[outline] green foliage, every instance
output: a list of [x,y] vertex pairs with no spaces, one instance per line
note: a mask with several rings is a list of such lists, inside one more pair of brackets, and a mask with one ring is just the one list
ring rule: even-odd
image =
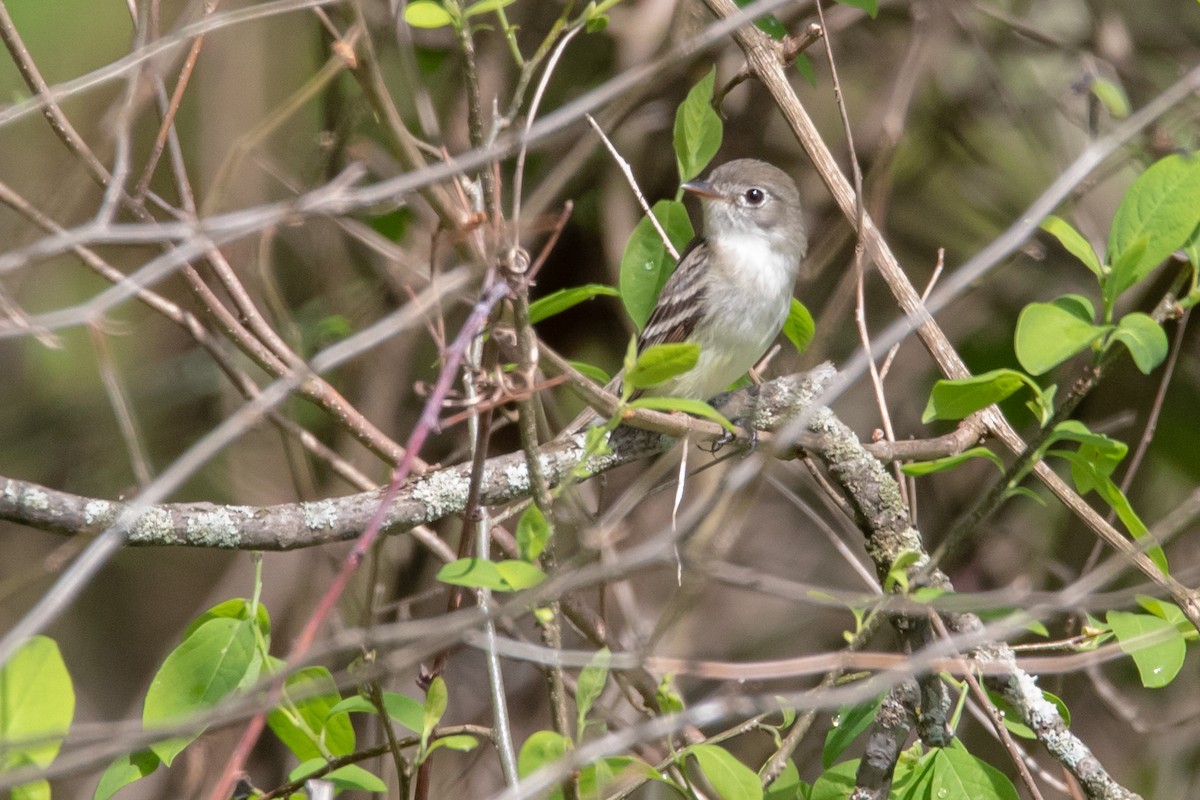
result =
[[[628,240],[620,263],[619,280],[620,295],[627,312],[639,331],[644,327],[657,301],[658,296],[674,268],[675,262],[649,218],[643,218],[635,227]],[[660,200],[652,206],[651,211],[676,250],[680,253],[695,234],[684,204],[675,200]]]
[[530,505],[523,513],[518,522],[516,533],[517,542],[521,558],[532,563],[538,559],[544,551],[552,535],[552,529],[544,514],[536,505]]
[[153,773],[161,764],[160,759],[150,749],[118,757],[111,763],[102,775],[93,796],[93,800],[107,800],[122,788]]
[[922,462],[913,462],[902,466],[903,473],[914,477],[919,477],[944,471],[954,468],[967,461],[977,458],[984,458],[995,464],[999,470],[1003,473],[1004,465],[1001,459],[988,448],[981,446],[969,449],[959,454]]
[[437,574],[437,579],[444,583],[475,588],[486,588],[494,591],[509,592],[517,591],[534,586],[544,580],[546,576],[538,567],[526,561],[518,560],[506,560],[497,562],[476,558],[462,558],[444,565]]
[[655,387],[694,368],[699,360],[700,345],[692,343],[670,343],[655,345],[647,348],[638,355],[632,369],[626,371],[625,384],[632,389],[645,389]]
[[[1112,279],[1116,282],[1116,296],[1144,278],[1154,268],[1187,242],[1200,223],[1200,160],[1194,154],[1184,155],[1169,155],[1152,165],[1138,177],[1126,192],[1115,214],[1108,243],[1108,260],[1114,265]],[[1146,243],[1138,259],[1124,259],[1127,253],[1134,250],[1143,239]]]
[[788,316],[783,327],[783,333],[799,353],[805,352],[815,336],[815,323],[811,314],[804,304],[792,297]]
[[837,0],[839,4],[863,10],[872,18],[876,17],[878,13],[878,0]]
[[301,760],[347,755],[355,750],[355,732],[347,716],[331,712],[342,699],[331,673],[323,665],[303,668],[287,678],[284,684],[280,705],[268,712],[267,723],[277,737]]
[[[328,781],[338,790],[359,790],[380,793],[387,791],[387,786],[381,779],[359,766],[350,764],[321,775],[321,779]],[[305,761],[289,772],[288,779],[292,781],[299,781],[326,768],[328,762],[324,759],[316,758]]]
[[1186,656],[1186,645],[1184,636],[1177,625],[1157,615],[1119,611],[1109,611],[1106,616],[1108,626],[1114,634],[1121,649],[1133,658],[1143,685],[1148,688],[1160,688],[1167,685],[1179,674]]
[[1106,108],[1114,118],[1122,119],[1130,115],[1131,110],[1129,101],[1124,89],[1117,84],[1104,79],[1096,78],[1091,83],[1090,89],[1092,93]]
[[708,419],[721,425],[727,430],[732,433],[736,430],[731,422],[707,402],[687,398],[669,397],[641,397],[628,403],[630,408],[645,408],[659,411],[676,412],[681,412]]
[[710,744],[696,744],[686,749],[685,754],[693,757],[708,782],[723,800],[762,800],[763,796],[762,786],[757,774],[722,747]]
[[963,379],[949,379],[936,381],[921,420],[926,423],[940,419],[958,420],[1005,399],[1024,386],[1028,388],[1039,403],[1043,396],[1042,389],[1029,377],[1015,370],[1001,368]]
[[[0,757],[0,774],[29,766],[47,767],[57,756],[63,740],[70,728],[75,708],[74,688],[56,641],[38,634],[25,641],[0,668]],[[13,788],[13,798],[21,797],[34,798],[50,796],[49,784],[43,780],[36,780]]]
[[686,182],[696,177],[707,165],[719,150],[723,136],[723,125],[720,117],[712,107],[716,70],[715,65],[691,90],[677,109],[674,126],[674,148],[681,182]]
[[[424,728],[424,705],[405,695],[394,692],[382,692],[382,700],[387,714],[390,719],[415,733],[421,733]],[[329,710],[329,717],[345,713],[363,712],[376,715],[377,709],[366,697],[355,695],[342,700]]]
[[404,18],[406,22],[414,27],[432,29],[459,24],[459,19],[440,3],[433,0],[416,0],[405,7]]
[[534,324],[567,310],[583,302],[598,296],[620,296],[620,292],[615,288],[601,284],[588,284],[580,286],[562,289],[552,293],[531,303],[529,307],[530,322]]
[[875,719],[883,700],[881,696],[868,703],[839,708],[833,718],[831,727],[827,733],[822,753],[822,764],[825,769],[829,769],[836,760],[857,738],[863,734]]
[[1017,358],[1023,368],[1033,375],[1041,375],[1099,341],[1108,331],[1110,327],[1093,325],[1089,320],[1080,318],[1076,312],[1077,306],[1071,302],[1061,303],[1056,301],[1051,303],[1031,303],[1023,309],[1018,319],[1015,338],[1015,349]]
[[[255,626],[250,620],[227,617],[217,617],[204,622],[167,656],[148,689],[143,708],[142,722],[146,730],[176,725],[214,706],[237,689],[259,662]],[[168,767],[181,751],[203,731],[201,727],[191,734],[155,743],[151,749]]]
[[611,654],[608,648],[600,648],[593,657],[587,666],[580,673],[577,683],[575,702],[577,707],[577,738],[582,740],[586,725],[586,719],[594,703],[600,696],[607,682],[609,665]]

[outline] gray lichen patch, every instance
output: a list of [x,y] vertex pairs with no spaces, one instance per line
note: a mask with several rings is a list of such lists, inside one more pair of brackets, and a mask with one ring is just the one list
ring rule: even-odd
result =
[[195,511],[187,517],[186,535],[189,543],[199,546],[232,549],[239,546],[241,539],[239,520],[252,518],[254,509],[241,506],[216,507],[209,511]]
[[128,540],[129,544],[167,544],[174,543],[175,535],[174,521],[170,512],[162,508],[153,507],[148,509],[139,517],[129,533]]
[[460,511],[465,508],[468,492],[468,482],[456,474],[453,469],[441,472],[436,472],[424,477],[412,487],[411,497],[425,506],[426,511],[423,521],[429,522]]
[[115,518],[117,508],[112,502],[100,499],[91,499],[84,505],[84,521],[87,526],[109,526]]
[[307,502],[302,504],[304,523],[309,531],[323,531],[332,529],[338,523],[339,515],[337,504],[329,500]]

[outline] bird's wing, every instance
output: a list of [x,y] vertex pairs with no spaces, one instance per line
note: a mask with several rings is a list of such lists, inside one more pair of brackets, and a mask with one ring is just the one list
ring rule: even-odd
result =
[[705,287],[702,278],[707,269],[710,250],[705,240],[697,236],[688,246],[681,255],[677,266],[665,284],[638,340],[638,354],[653,345],[686,342],[698,324],[704,304]]

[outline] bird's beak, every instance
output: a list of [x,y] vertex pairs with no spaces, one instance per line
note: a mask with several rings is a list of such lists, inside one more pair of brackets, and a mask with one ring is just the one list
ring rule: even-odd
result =
[[723,197],[710,182],[699,180],[694,180],[683,183],[681,188],[685,191],[706,199],[722,199]]

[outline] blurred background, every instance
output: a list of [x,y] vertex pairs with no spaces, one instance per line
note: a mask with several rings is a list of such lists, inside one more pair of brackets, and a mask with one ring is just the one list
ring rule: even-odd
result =
[[[1089,142],[1118,124],[1121,104],[1102,103],[1091,87],[1100,80],[1138,109],[1198,63],[1200,5],[1162,0],[1009,0],[882,2],[875,18],[847,5],[827,8],[828,29],[870,210],[917,289],[926,287],[940,261],[948,274],[1012,224]],[[392,106],[428,160],[470,149],[463,63],[452,30],[412,30],[384,0],[360,0],[226,24],[207,33],[176,117],[180,151],[201,218],[297,197],[360,163],[371,182],[406,172],[403,150],[382,110]],[[125,301],[94,325],[0,338],[0,474],[93,498],[129,497],[244,402],[220,368],[179,326],[136,301]],[[412,195],[340,217],[301,216],[223,245],[221,251],[270,325],[295,352],[306,358],[403,304],[461,257],[426,196]],[[46,633],[59,642],[79,696],[71,742],[107,736],[118,721],[138,719],[149,678],[191,618],[211,605],[252,591],[251,555],[164,547],[121,551]],[[131,2],[7,0],[5,8],[47,84],[66,89],[60,108],[101,162],[111,168],[127,130],[131,185],[142,176],[161,122],[148,76],[174,87],[188,43],[121,73],[114,69],[137,47],[202,18],[203,4],[168,0]],[[1120,780],[1150,798],[1189,797],[1197,792],[1197,671],[1194,656],[1171,687],[1144,691],[1127,661],[1042,681],[1072,708],[1073,727]],[[642,214],[624,178],[586,124],[578,122],[530,150],[524,183],[523,241],[536,252],[569,199],[574,209],[537,281],[534,297],[591,281],[615,285],[624,242]],[[724,103],[725,139],[715,163],[747,155],[772,161],[797,178],[806,207],[811,251],[796,292],[817,319],[817,340],[803,356],[785,345],[767,372],[772,376],[848,359],[861,345],[854,323],[853,235],[764,90],[750,81],[732,90]],[[659,652],[715,659],[763,659],[836,649],[850,613],[710,582],[659,643]],[[726,558],[771,575],[841,591],[867,588],[830,543],[828,531],[855,547],[861,538],[845,518],[830,510],[802,466],[775,464]],[[1055,589],[1077,577],[1096,540],[1052,499],[1044,506],[1020,499],[1008,503],[946,566],[958,590]],[[1093,277],[1049,238],[1039,234],[937,316],[972,371],[1016,365],[1011,338],[1020,308],[1070,291],[1095,296]],[[11,58],[0,63],[0,182],[63,227],[83,225],[101,210],[104,191],[38,112],[15,115],[31,95]],[[599,109],[597,116],[650,200],[674,196],[678,183],[671,147],[675,107],[715,62],[720,85],[741,69],[741,52],[729,42],[671,65]],[[273,427],[262,424],[195,471],[170,500],[260,505],[343,495],[358,490]],[[546,87],[545,114],[697,33],[709,20],[704,6],[684,0],[626,0],[612,9],[607,29],[574,38]],[[1193,492],[1200,474],[1195,417],[1200,379],[1194,330],[1186,330],[1154,438],[1129,496],[1151,526]],[[429,331],[420,328],[366,352],[326,378],[382,432],[403,444],[421,407],[420,385],[438,375],[438,348]],[[442,614],[446,593],[431,579],[439,564],[407,536],[389,539],[342,603],[338,626]],[[1116,205],[1132,178],[1158,156],[1197,147],[1199,104],[1192,97],[1090,174],[1060,211],[1101,249]],[[0,623],[6,630],[35,603],[85,542],[0,522]],[[281,647],[292,640],[346,551],[343,545],[265,555],[264,593]],[[0,276],[10,319],[73,307],[110,286],[71,253],[29,259]],[[615,371],[633,328],[618,299],[605,296],[538,325],[538,332],[558,352]],[[1085,401],[1078,414],[1094,430],[1137,444],[1162,373],[1144,377],[1126,361]],[[997,474],[987,463],[973,463],[917,482],[916,519],[931,549]],[[885,385],[897,438],[928,438],[951,428],[919,421],[937,370],[918,342],[901,345]],[[241,731],[236,725],[204,736],[172,769],[127,789],[122,797],[200,797]],[[820,43],[809,50],[813,82],[792,67],[792,83],[848,174],[849,150]],[[312,403],[292,398],[283,412],[376,482],[386,483],[390,468]],[[677,591],[672,569],[632,577],[611,611],[615,627],[646,631]],[[507,42],[492,25],[474,37],[484,111],[508,109],[518,76]],[[441,761],[435,795],[484,796],[501,784],[494,757],[487,747]],[[469,649],[450,658],[451,720],[487,722],[480,656]],[[510,664],[518,738],[548,723],[540,672]],[[546,0],[519,0],[505,10],[523,53],[533,52],[562,6]],[[836,403],[836,412],[866,440],[882,425],[869,385],[862,381]],[[625,542],[668,524],[672,491],[649,495],[625,521]],[[0,207],[0,242],[7,253],[34,245],[46,234],[10,203]],[[869,330],[880,331],[899,315],[886,286],[868,271],[864,309]],[[421,455],[430,464],[463,462],[467,434],[460,424],[433,438]],[[99,244],[95,251],[128,274],[162,252],[158,245]],[[258,786],[273,787],[293,764],[265,743],[250,768]],[[1195,585],[1198,547],[1189,530],[1167,549],[1177,578]],[[1168,265],[1132,294],[1128,307],[1149,311],[1171,285],[1179,265]],[[475,289],[447,302],[431,326],[453,337]],[[170,204],[183,204],[166,155],[147,185]],[[181,277],[172,273],[153,288],[185,309],[201,312]],[[91,797],[98,771],[54,782],[57,797]],[[776,12],[791,33],[815,19],[813,3],[797,1]],[[972,751],[1003,767],[1001,748],[975,726],[964,732]],[[598,502],[620,496],[645,468],[637,465],[607,477]],[[552,419],[569,420],[581,403],[560,389],[546,399]],[[680,687],[690,702],[738,688],[684,679]],[[338,56],[333,39],[357,27],[358,68]],[[1046,377],[1065,392],[1085,364],[1077,360]],[[796,754],[802,778],[820,772],[819,746]],[[502,206],[510,210],[514,162],[499,163]],[[494,433],[494,453],[518,449],[514,425]],[[713,490],[719,468],[689,481],[690,498]],[[262,386],[270,377],[228,345],[230,356]],[[388,687],[415,695],[415,671],[393,676]],[[748,763],[761,763],[771,744],[742,743]],[[1035,420],[1015,402],[1008,414],[1028,434]],[[451,518],[434,527],[453,544],[462,524]],[[1070,614],[1050,622],[1053,636],[1073,631]],[[564,525],[565,553],[587,550]],[[127,407],[135,435],[122,428],[120,406]],[[260,4],[224,2],[221,14]],[[894,646],[886,630],[874,647]]]

